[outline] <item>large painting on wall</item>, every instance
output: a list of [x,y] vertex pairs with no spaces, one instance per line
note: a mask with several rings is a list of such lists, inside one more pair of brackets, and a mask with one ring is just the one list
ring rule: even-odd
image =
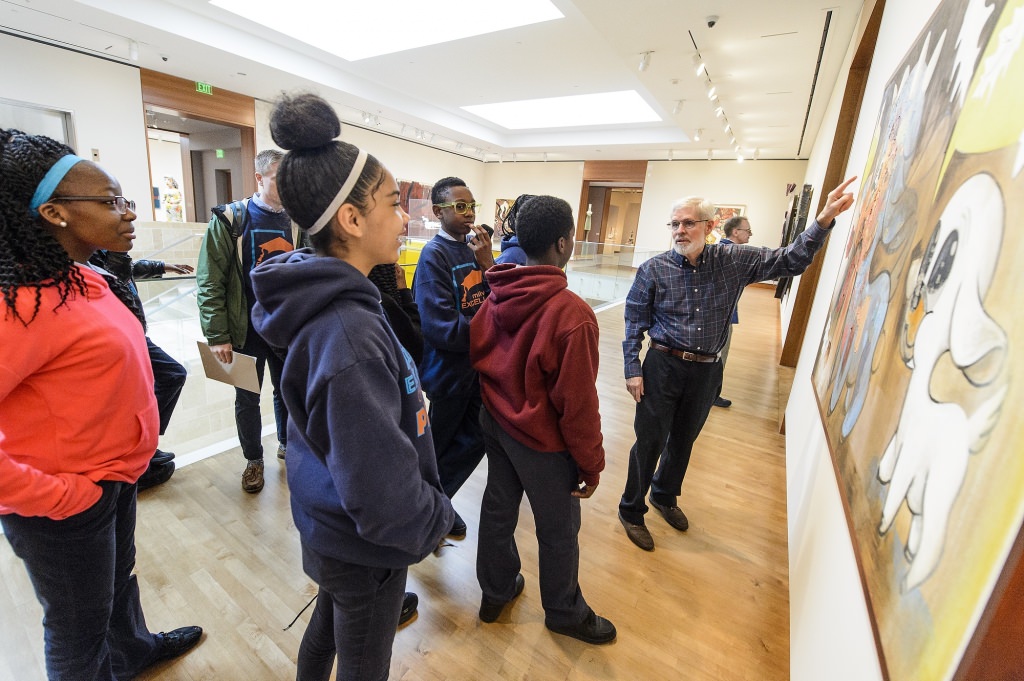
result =
[[887,84],[862,180],[857,206],[812,379],[850,524],[885,677],[897,681],[936,681],[952,678],[1015,542],[1024,516],[1024,418],[1020,417],[1024,400],[1024,316],[1019,311],[1024,284],[1024,56],[1024,0],[947,0],[941,3]]

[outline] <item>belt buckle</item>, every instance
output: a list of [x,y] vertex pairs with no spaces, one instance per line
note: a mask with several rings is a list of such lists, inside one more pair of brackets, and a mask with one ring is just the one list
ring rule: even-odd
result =
[[699,360],[696,354],[692,352],[688,351],[682,351],[680,354],[684,360],[697,362]]

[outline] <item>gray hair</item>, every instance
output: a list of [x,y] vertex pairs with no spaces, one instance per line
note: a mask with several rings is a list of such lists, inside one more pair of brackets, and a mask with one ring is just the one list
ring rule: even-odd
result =
[[273,167],[281,161],[284,157],[284,152],[276,149],[267,149],[258,153],[255,160],[255,172],[262,175],[267,173]]
[[692,207],[695,211],[700,219],[706,220],[710,220],[714,219],[715,207],[708,199],[701,197],[691,196],[676,200],[673,204],[670,213],[673,214],[678,210],[685,207]]

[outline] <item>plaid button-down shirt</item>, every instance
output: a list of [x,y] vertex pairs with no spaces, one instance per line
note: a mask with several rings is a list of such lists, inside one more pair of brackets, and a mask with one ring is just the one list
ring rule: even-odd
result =
[[639,356],[645,332],[655,342],[675,349],[704,354],[718,354],[725,342],[729,324],[743,289],[748,284],[778,277],[799,275],[807,268],[830,232],[813,221],[810,226],[785,248],[770,249],[734,244],[705,246],[695,267],[686,258],[671,250],[653,257],[640,265],[625,304],[624,374],[627,379],[642,375]]

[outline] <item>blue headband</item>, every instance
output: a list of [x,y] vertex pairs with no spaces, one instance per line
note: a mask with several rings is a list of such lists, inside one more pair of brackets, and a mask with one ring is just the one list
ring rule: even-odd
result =
[[37,187],[30,203],[29,209],[33,217],[38,216],[38,208],[49,200],[59,184],[71,168],[79,162],[86,160],[75,155],[67,155],[60,158],[48,171]]

